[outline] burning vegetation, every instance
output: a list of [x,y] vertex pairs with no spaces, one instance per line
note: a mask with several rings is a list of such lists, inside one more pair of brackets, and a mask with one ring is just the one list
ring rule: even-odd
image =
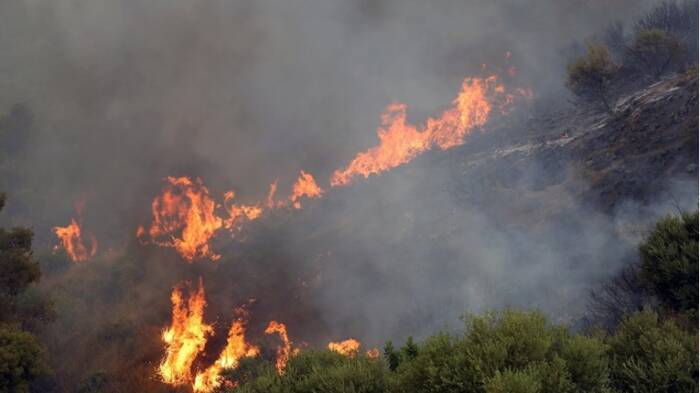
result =
[[[168,384],[177,385],[192,383],[192,366],[197,356],[201,353],[205,346],[208,338],[213,333],[213,327],[204,322],[204,310],[206,303],[203,283],[200,279],[197,289],[193,291],[187,284],[183,284],[173,289],[171,297],[172,305],[172,325],[162,332],[162,339],[165,344],[165,356],[159,367],[158,372],[163,381]],[[189,296],[185,298],[183,287],[189,289]]]
[[[377,129],[379,144],[357,154],[347,166],[333,171],[329,181],[329,188],[347,186],[358,176],[366,178],[392,169],[409,162],[421,154],[433,148],[444,150],[463,144],[470,133],[486,125],[496,107],[503,115],[510,110],[517,99],[531,99],[531,94],[528,89],[518,88],[508,89],[495,74],[484,78],[474,77],[465,78],[457,97],[452,101],[452,105],[437,118],[429,118],[422,127],[407,123],[407,105],[399,103],[389,105],[382,116],[381,126]],[[219,204],[210,196],[210,192],[200,179],[192,180],[186,177],[168,177],[163,192],[152,201],[152,222],[148,228],[138,227],[135,235],[144,241],[164,247],[173,247],[188,263],[200,259],[217,260],[222,256],[212,250],[210,241],[221,230],[240,230],[245,222],[258,219],[268,211],[284,208],[302,209],[301,198],[322,198],[325,192],[310,173],[301,170],[287,199],[276,200],[277,180],[271,183],[266,197],[249,204],[234,203],[235,191],[227,191],[223,197],[223,205]]]
[[62,248],[66,253],[70,260],[74,262],[85,262],[94,257],[97,252],[97,240],[93,234],[85,232],[81,227],[81,218],[84,202],[79,202],[76,207],[78,220],[71,218],[71,223],[64,227],[57,226],[52,229],[54,233],[61,243],[54,246],[54,252],[58,251]]
[[[469,134],[487,123],[495,107],[504,112],[514,104],[516,96],[529,98],[522,88],[511,94],[495,75],[484,78],[466,78],[452,105],[437,118],[430,118],[420,127],[408,123],[406,119],[407,105],[398,103],[387,106],[377,133],[380,144],[358,154],[346,167],[334,171],[329,182],[331,187],[347,186],[358,176],[368,178],[409,162],[426,151],[435,148],[445,150],[464,143]],[[218,204],[199,178],[194,181],[186,177],[168,177],[163,192],[152,201],[152,223],[147,230],[142,227],[137,228],[137,238],[148,237],[151,242],[159,246],[174,248],[187,262],[203,259],[218,260],[220,255],[212,251],[210,241],[221,229],[240,230],[244,222],[259,219],[267,211],[283,208],[301,209],[301,198],[320,198],[325,194],[312,175],[302,170],[286,200],[275,200],[277,181],[271,183],[266,198],[248,205],[234,203],[235,191],[228,191],[223,196],[223,204]],[[164,382],[174,385],[191,384],[194,392],[208,392],[221,386],[220,372],[224,369],[236,369],[241,358],[258,356],[261,349],[245,340],[247,313],[239,308],[229,331],[227,343],[216,362],[194,376],[192,367],[206,345],[207,337],[212,334],[212,326],[203,322],[203,311],[205,304],[203,284],[201,278],[198,289],[185,303],[181,289],[177,286],[172,293],[173,312],[172,325],[162,334],[167,350],[159,371]],[[287,363],[300,350],[293,347],[285,324],[272,320],[264,331],[265,335],[277,335],[280,342],[276,350],[275,366],[279,375],[284,374]],[[359,353],[361,343],[353,338],[342,341],[328,343],[328,350],[351,357]],[[368,358],[377,358],[380,354],[376,348],[367,352]]]
[[[538,84],[538,97],[564,102],[571,98],[545,91],[556,84],[518,75],[507,51],[503,68],[486,66],[506,48],[492,46],[483,58],[465,57],[478,70],[460,81],[451,64],[436,85],[454,84],[456,94],[431,109],[430,95],[419,95],[416,106],[384,99],[395,91],[332,90],[346,109],[312,101],[288,99],[299,94],[297,64],[267,53],[257,43],[270,40],[276,49],[288,47],[272,34],[259,41],[252,32],[230,47],[218,24],[200,23],[228,6],[170,10],[185,25],[194,13],[196,37],[174,30],[189,56],[184,63],[169,58],[166,68],[149,58],[153,43],[167,55],[170,49],[158,35],[144,47],[133,45],[126,36],[95,52],[121,56],[83,64],[71,56],[90,58],[80,44],[64,47],[59,75],[68,75],[82,94],[41,109],[59,126],[100,125],[118,137],[156,126],[170,142],[197,145],[186,160],[177,154],[158,155],[161,141],[150,141],[150,135],[115,147],[140,146],[114,166],[95,141],[77,132],[56,149],[37,148],[39,161],[53,163],[82,149],[91,152],[57,171],[37,170],[36,179],[61,178],[74,190],[73,175],[85,169],[84,158],[101,158],[84,182],[93,186],[100,227],[82,217],[82,201],[73,217],[49,215],[38,226],[48,262],[39,288],[40,264],[32,260],[32,229],[0,230],[0,353],[11,354],[0,367],[0,391],[84,392],[165,391],[204,393],[250,393],[326,391],[499,393],[518,391],[697,391],[697,212],[661,220],[640,247],[640,261],[592,294],[590,317],[607,331],[590,335],[548,323],[543,313],[511,310],[464,316],[464,332],[426,335],[448,311],[466,305],[518,304],[554,291],[537,286],[565,271],[576,295],[608,271],[582,274],[577,259],[589,257],[577,247],[606,248],[590,256],[607,262],[618,236],[605,226],[590,244],[554,232],[571,223],[566,213],[594,212],[595,217],[571,231],[589,231],[590,221],[606,226],[613,217],[577,200],[597,192],[619,204],[626,202],[615,187],[637,187],[643,168],[660,167],[654,174],[697,173],[696,153],[686,161],[688,139],[697,142],[697,2],[665,2],[628,32],[620,24],[585,53],[560,55],[572,58],[567,85],[578,100],[576,110],[558,105],[546,117],[514,110],[534,95],[520,80]],[[360,94],[371,111],[383,108],[371,141],[347,150],[334,161],[332,145],[314,138],[308,157],[273,157],[281,149],[277,138],[257,138],[259,129],[305,131],[317,138],[328,121],[340,131],[367,129],[366,108],[357,104]],[[31,130],[32,115],[20,107],[0,119],[0,140],[10,135],[9,149],[0,143],[0,178],[22,186],[13,170],[23,162],[13,150],[25,142],[13,129]],[[227,79],[204,58],[227,59],[250,58],[240,75],[263,78],[211,87]],[[407,17],[390,3],[354,10],[367,26],[388,28],[395,12]],[[425,180],[446,160],[445,181],[406,181],[385,174],[433,151],[437,156],[404,171]],[[220,98],[237,97],[239,87],[261,87],[266,93],[235,103],[234,114],[217,115]],[[582,166],[593,180],[558,173],[528,177],[542,161],[547,166]],[[397,45],[381,72],[400,62],[411,76],[425,70]],[[251,149],[243,154],[228,144],[212,147],[211,131],[237,129],[228,140]],[[151,97],[139,84],[152,69],[165,70],[154,85],[169,87]],[[533,237],[512,235],[511,220],[527,228],[533,216],[543,228]],[[630,137],[631,130],[647,136],[664,129],[665,140],[653,140],[651,148]],[[48,26],[72,27],[53,17],[71,13],[40,7]],[[114,191],[125,185],[159,184],[155,193]],[[374,191],[398,200],[394,215],[383,201],[372,207]],[[313,69],[299,81],[322,87],[327,77]],[[0,6],[1,11],[33,13],[22,1]],[[417,79],[406,91],[435,88],[436,82]],[[292,71],[284,84],[267,74],[267,69]],[[9,37],[45,37],[49,46],[64,40],[22,31]],[[42,324],[55,318],[51,307],[54,299],[62,318],[45,332]],[[489,184],[460,200],[478,176]],[[342,62],[366,47],[364,42],[338,55]],[[116,200],[137,201],[143,212],[128,205],[104,209]],[[130,158],[139,176],[115,170]],[[20,222],[33,201],[18,208],[10,220]],[[421,336],[396,346],[383,338]],[[565,201],[543,214],[537,211],[555,198]],[[692,126],[693,138],[680,137],[679,124]],[[157,12],[132,12],[135,19],[145,15],[160,23]],[[521,48],[511,48],[516,56],[530,61],[541,52],[524,56]],[[459,189],[433,198],[433,191],[454,186]],[[399,217],[406,220],[387,230],[384,223]],[[575,261],[576,269],[556,265],[557,260]],[[537,275],[534,285],[510,286]],[[381,85],[401,86],[406,81],[386,79]],[[71,90],[51,79],[51,90]],[[32,187],[18,188],[17,195],[34,194]],[[461,263],[481,256],[483,266]],[[649,112],[670,112],[659,122]],[[446,154],[439,153],[473,142],[471,146]],[[339,218],[325,225],[321,220],[337,213]],[[568,154],[586,156],[569,161],[559,158]],[[221,178],[240,182],[235,191]],[[438,48],[426,41],[431,53],[454,48]],[[614,180],[630,175],[632,186]],[[248,16],[258,25],[256,5]],[[450,302],[434,313],[434,302]],[[45,351],[54,374],[43,364]],[[527,135],[509,134],[527,126]],[[300,113],[310,102],[314,113]],[[279,93],[279,102],[269,102],[270,95]],[[111,169],[122,182],[110,181]],[[522,205],[504,209],[513,199]],[[24,84],[1,82],[11,89]],[[628,251],[615,249],[614,259]],[[646,190],[639,198],[656,197]],[[555,307],[569,307],[557,298]],[[556,215],[556,224],[543,224]]]

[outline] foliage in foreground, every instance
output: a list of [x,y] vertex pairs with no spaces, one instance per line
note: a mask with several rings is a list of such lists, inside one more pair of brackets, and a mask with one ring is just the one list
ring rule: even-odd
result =
[[[33,235],[31,230],[24,228],[16,228],[10,231],[0,228],[0,392],[29,392],[31,383],[48,372],[44,357],[44,350],[34,335],[26,330],[35,326],[35,321],[46,318],[46,303],[29,292],[30,285],[39,280],[40,272],[38,264],[33,260],[31,247]],[[0,193],[0,211],[4,207],[5,197]]]
[[[590,335],[574,334],[564,327],[549,324],[541,313],[506,310],[499,313],[465,317],[465,328],[461,334],[438,333],[419,343],[411,341],[397,351],[387,350],[383,359],[373,359],[361,354],[350,357],[327,351],[306,351],[291,359],[284,374],[278,375],[272,363],[251,359],[238,370],[231,370],[227,375],[229,380],[242,382],[237,388],[227,388],[229,392],[248,393],[317,392],[354,393],[448,393],[452,392],[515,393],[636,392],[697,392],[698,355],[697,333],[683,330],[672,320],[661,321],[653,311],[645,311],[631,315],[624,320],[615,334],[607,335],[600,333]],[[400,362],[393,372],[390,367],[392,356]]]
[[689,317],[697,318],[698,276],[698,212],[664,218],[658,221],[640,247],[640,263],[627,268],[621,277],[611,281],[612,295],[633,296],[642,311],[624,306],[621,310],[602,302],[604,312],[615,312],[616,322],[608,332],[593,330],[578,334],[565,327],[549,324],[542,313],[507,309],[501,312],[465,316],[462,333],[440,332],[418,343],[409,338],[403,347],[396,349],[390,341],[384,346],[384,359],[373,359],[361,354],[349,357],[326,351],[306,351],[291,359],[284,374],[279,375],[271,362],[258,359],[246,359],[237,370],[228,370],[227,379],[241,385],[228,391],[251,393],[275,392],[400,393],[571,393],[642,392],[651,393],[698,392],[698,341],[697,322],[688,324]]

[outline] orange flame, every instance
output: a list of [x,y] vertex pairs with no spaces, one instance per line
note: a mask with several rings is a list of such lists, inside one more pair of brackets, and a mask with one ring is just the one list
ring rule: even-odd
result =
[[389,105],[382,116],[382,123],[376,133],[380,141],[378,145],[358,154],[347,167],[337,170],[332,174],[330,182],[332,187],[348,185],[356,175],[360,175],[366,178],[373,174],[377,174],[407,163],[422,153],[434,147],[444,150],[464,143],[466,137],[476,128],[482,126],[488,121],[492,108],[490,101],[492,96],[502,95],[505,90],[494,75],[486,78],[467,78],[463,81],[461,91],[452,103],[452,107],[447,110],[438,118],[429,118],[421,130],[406,121],[406,105],[399,103]]
[[377,359],[380,357],[380,352],[378,348],[374,348],[367,350],[366,354],[368,358]]
[[69,258],[74,262],[85,262],[96,254],[97,250],[97,242],[93,234],[85,234],[85,239],[83,239],[83,233],[79,224],[75,219],[71,219],[70,224],[65,227],[53,227],[52,230],[59,239],[61,244],[54,246],[54,252],[57,252],[62,246]]
[[254,357],[259,355],[260,349],[256,346],[249,344],[245,339],[245,329],[247,313],[241,309],[236,309],[239,316],[232,324],[228,334],[227,344],[215,362],[204,371],[197,374],[194,381],[193,388],[194,392],[210,392],[222,385],[220,373],[223,369],[231,369],[237,367],[241,358],[246,357]]
[[[426,151],[437,148],[444,150],[463,144],[470,133],[486,124],[495,108],[504,114],[510,112],[517,97],[532,98],[532,92],[528,89],[517,88],[510,93],[495,75],[483,78],[471,77],[464,79],[461,89],[449,108],[438,117],[429,119],[420,127],[407,122],[407,108],[405,104],[395,103],[388,106],[382,116],[381,126],[377,129],[378,145],[357,154],[346,167],[337,169],[331,174],[330,187],[348,186],[358,175],[367,178],[407,163]],[[147,234],[155,245],[174,247],[189,263],[198,258],[209,258],[215,261],[221,257],[210,249],[210,240],[220,229],[239,230],[244,222],[258,219],[265,211],[290,206],[300,210],[302,197],[319,198],[326,192],[316,182],[312,175],[302,170],[294,184],[288,198],[275,199],[278,189],[277,180],[270,185],[266,198],[249,205],[232,202],[235,195],[231,190],[224,195],[224,208],[228,217],[219,217],[215,211],[219,206],[209,195],[209,191],[198,178],[196,183],[186,177],[168,177],[166,186],[161,195],[155,198],[152,204],[153,222],[148,231],[142,227],[137,228],[137,237],[145,244]]]
[[349,356],[353,356],[357,354],[361,345],[359,341],[351,338],[340,342],[330,342],[328,345],[328,349],[343,355]]
[[282,345],[278,347],[276,355],[276,367],[279,374],[283,374],[287,363],[290,357],[298,353],[298,349],[293,349],[292,344],[288,337],[287,330],[285,324],[273,320],[269,322],[269,324],[265,331],[265,334],[278,334],[282,343]]
[[166,354],[159,367],[159,373],[163,381],[169,384],[176,385],[186,384],[192,382],[191,367],[198,354],[204,349],[208,336],[212,334],[213,330],[212,326],[205,323],[203,319],[206,304],[203,283],[200,277],[198,288],[193,294],[190,288],[189,298],[185,304],[182,287],[178,286],[173,289],[171,296],[172,306],[172,325],[162,332],[162,339],[166,345]]
[[[197,258],[209,258],[216,261],[220,256],[210,250],[209,241],[223,225],[223,220],[215,214],[216,202],[209,196],[209,192],[199,179],[195,182],[186,177],[166,177],[167,183],[161,195],[153,199],[152,206],[152,224],[148,232],[154,243],[161,246],[174,247],[183,258],[190,262]],[[143,230],[138,230],[136,234],[143,234]]]
[[229,215],[228,219],[224,220],[224,226],[227,228],[233,228],[239,221],[241,219],[245,218],[249,220],[254,220],[260,217],[263,212],[263,207],[259,205],[250,205],[234,204],[230,202],[235,198],[235,194],[233,191],[229,191],[224,194],[224,204]]
[[294,183],[291,195],[288,197],[294,208],[299,209],[301,208],[300,198],[304,196],[312,198],[320,197],[323,193],[323,190],[317,185],[313,176],[307,173],[302,170],[296,182]]

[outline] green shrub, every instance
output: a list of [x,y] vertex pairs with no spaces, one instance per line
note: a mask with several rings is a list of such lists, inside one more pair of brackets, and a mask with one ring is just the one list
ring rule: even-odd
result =
[[610,103],[610,93],[609,88],[618,67],[613,61],[609,50],[605,45],[592,43],[588,45],[586,55],[580,57],[567,66],[567,86],[578,97],[601,105],[606,111],[611,112],[612,110]]
[[621,392],[644,392],[648,393],[681,392],[698,392],[698,332],[691,333],[680,328],[672,320],[660,321],[656,313],[645,311],[633,315],[622,322],[616,334],[607,340],[610,346],[611,376],[612,385]]
[[291,358],[283,375],[279,375],[271,364],[260,371],[256,378],[246,383],[241,384],[240,388],[233,390],[238,393],[275,393],[279,392],[340,393],[382,393],[387,391],[387,372],[385,364],[380,360],[369,358],[363,355],[349,357],[329,351],[317,351],[309,350]]
[[569,338],[563,343],[560,355],[565,362],[572,384],[580,391],[593,393],[606,391],[608,383],[608,370],[607,347],[598,338],[577,335]]
[[484,375],[476,366],[475,359],[471,358],[462,341],[455,338],[446,333],[442,332],[428,338],[419,346],[417,356],[410,360],[404,360],[398,368],[392,386],[392,392],[432,392],[436,393],[441,392],[447,393],[454,392],[476,391],[481,385]]
[[698,211],[694,213],[684,213],[679,216],[665,218],[659,221],[644,242],[640,245],[641,261],[640,276],[643,283],[661,303],[673,311],[678,312],[697,311],[698,299]]
[[538,312],[523,312],[508,309],[499,314],[488,313],[481,317],[472,316],[465,318],[466,325],[465,346],[469,352],[471,357],[478,360],[478,368],[489,374],[493,374],[498,370],[504,370],[508,368],[521,369],[533,362],[545,361],[556,336],[547,324],[545,316]]
[[488,313],[482,316],[469,316],[465,318],[466,331],[462,337],[454,337],[444,332],[430,337],[418,346],[417,356],[411,360],[403,360],[396,373],[392,387],[394,392],[481,392],[520,391],[534,391],[546,393],[587,392],[605,392],[608,385],[608,362],[606,358],[607,347],[598,337],[572,336],[565,328],[548,325],[544,316],[537,312],[524,312],[508,309],[500,313]]

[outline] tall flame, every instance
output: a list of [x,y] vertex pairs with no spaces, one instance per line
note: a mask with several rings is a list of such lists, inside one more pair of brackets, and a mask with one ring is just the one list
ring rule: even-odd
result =
[[[216,261],[221,256],[210,250],[209,240],[223,225],[223,220],[215,214],[216,203],[209,195],[209,191],[198,178],[196,183],[187,177],[166,177],[166,184],[161,195],[155,198],[152,203],[152,223],[148,231],[153,242],[161,246],[174,247],[184,259],[191,263],[195,258],[209,258]],[[145,230],[139,229],[136,234],[143,233]]]
[[[53,248],[56,253],[62,246],[69,258],[74,262],[85,262],[95,255],[97,251],[97,241],[93,234],[89,233],[84,233],[77,219],[71,218],[71,223],[64,227],[55,226],[51,229],[61,242]],[[77,202],[76,207],[77,214],[80,220],[80,218],[84,204],[83,202]]]
[[328,349],[337,353],[348,356],[352,356],[356,355],[359,351],[360,345],[361,345],[359,341],[351,338],[340,342],[330,342],[328,345]]
[[452,103],[452,107],[447,110],[438,118],[429,118],[422,130],[406,121],[406,105],[399,103],[389,105],[382,116],[381,126],[377,129],[378,145],[358,154],[345,168],[339,169],[332,174],[330,182],[333,187],[348,185],[356,175],[360,175],[366,178],[373,174],[377,174],[407,163],[420,154],[434,147],[444,150],[464,143],[466,137],[476,128],[485,125],[492,110],[491,97],[504,94],[504,88],[494,75],[486,78],[467,78],[463,81],[461,90]]
[[268,326],[265,331],[265,334],[278,334],[282,344],[278,347],[276,355],[276,368],[279,374],[283,374],[287,363],[290,357],[294,355],[298,352],[298,349],[293,349],[292,344],[288,337],[286,325],[273,320],[269,322]]
[[162,339],[166,345],[166,354],[159,367],[159,373],[163,381],[169,384],[176,385],[192,383],[191,367],[198,354],[204,349],[208,336],[212,334],[213,330],[212,326],[205,323],[203,319],[206,303],[203,283],[200,277],[198,288],[194,293],[189,289],[189,298],[185,302],[182,285],[176,286],[171,293],[172,309],[172,322],[170,327],[163,331]]
[[304,196],[314,198],[320,197],[323,193],[323,190],[317,185],[313,176],[307,173],[302,170],[297,180],[294,184],[289,199],[293,207],[297,209],[301,208],[300,198]]
[[237,309],[238,318],[234,320],[229,331],[226,346],[221,353],[215,363],[202,372],[198,373],[195,378],[193,386],[194,392],[210,392],[222,385],[220,373],[224,369],[232,369],[237,367],[241,358],[248,357],[254,357],[258,355],[260,351],[258,347],[248,343],[245,338],[245,328],[247,315],[243,309]]

